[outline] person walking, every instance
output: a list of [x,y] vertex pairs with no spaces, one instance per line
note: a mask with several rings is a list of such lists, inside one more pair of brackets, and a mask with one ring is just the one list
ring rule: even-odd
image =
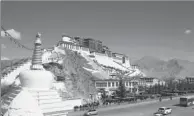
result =
[[170,96],[170,100],[172,100],[172,96]]
[[160,97],[159,99],[160,103],[162,101],[162,97]]

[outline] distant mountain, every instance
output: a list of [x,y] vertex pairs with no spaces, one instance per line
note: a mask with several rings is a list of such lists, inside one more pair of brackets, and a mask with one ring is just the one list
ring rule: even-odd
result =
[[194,66],[194,62],[186,61],[188,60],[173,59],[166,61],[162,60],[158,58],[149,56],[146,56],[140,59],[135,61],[133,64],[138,65],[141,70],[148,76],[161,78],[163,79],[172,77],[179,78],[183,78],[187,76],[194,76],[194,70],[193,72]]
[[165,62],[166,61],[163,61],[155,57],[147,56],[145,56],[139,60],[135,61],[134,64],[136,64],[142,68],[148,70],[149,70],[157,66],[163,65]]
[[180,77],[190,76],[194,76],[194,62],[189,61],[185,60],[176,59],[181,66],[184,67],[184,71],[183,69],[179,74]]

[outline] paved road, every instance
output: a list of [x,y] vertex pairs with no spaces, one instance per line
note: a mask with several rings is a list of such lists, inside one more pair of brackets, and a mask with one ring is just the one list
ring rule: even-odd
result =
[[[157,111],[158,108],[164,106],[172,108],[172,114],[168,115],[169,116],[194,116],[194,108],[193,110],[194,106],[190,107],[182,107],[175,105],[179,103],[179,99],[176,99],[172,100],[168,100],[160,102],[156,101],[158,102],[146,103],[142,103],[138,105],[124,105],[124,108],[123,105],[120,105],[120,109],[119,107],[112,107],[102,108],[98,109],[98,116],[153,116],[153,113]],[[76,113],[70,113],[69,116],[83,116],[83,112],[78,113],[78,112]]]

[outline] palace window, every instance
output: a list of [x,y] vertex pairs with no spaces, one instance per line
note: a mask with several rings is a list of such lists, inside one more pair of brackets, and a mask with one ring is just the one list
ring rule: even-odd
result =
[[116,84],[117,88],[119,84],[117,81]]
[[128,86],[128,84],[130,83],[126,82],[126,86]]
[[114,87],[114,82],[112,82],[112,87]]
[[133,85],[131,84],[133,83],[129,82],[129,86]]
[[96,85],[96,87],[107,87],[107,83],[105,82],[97,82]]
[[108,87],[112,86],[111,85],[110,81],[109,83],[108,81]]

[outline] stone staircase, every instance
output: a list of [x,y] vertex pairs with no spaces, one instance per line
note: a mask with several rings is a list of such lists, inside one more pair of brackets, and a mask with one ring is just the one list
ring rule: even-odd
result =
[[129,73],[128,73],[124,75],[133,76],[138,76],[141,72],[138,70],[128,68],[119,63],[115,61],[114,62],[125,68],[129,70]]
[[20,92],[22,88],[20,86],[16,87],[17,86],[12,86],[12,88],[11,86],[8,92],[9,93],[4,94],[6,95],[1,96],[1,101],[2,99],[1,104],[1,111],[3,115],[8,109],[12,101]]
[[[67,116],[68,111],[73,110],[73,106],[71,104],[73,100],[64,100],[62,96],[60,96],[59,92],[56,90],[52,90],[53,89],[49,90],[28,90],[31,94],[37,101],[40,108],[44,116]],[[10,91],[9,92],[9,93],[4,96],[2,111],[4,114],[7,110],[7,109],[14,98],[22,91],[22,87],[20,86],[12,86]],[[78,103],[78,105],[82,105],[80,104]],[[75,103],[75,100],[74,101]]]
[[69,103],[65,102],[68,100],[64,101],[60,95],[57,91],[58,90],[29,90],[29,91],[32,95],[38,102],[38,106],[39,105],[41,110],[44,115],[45,116],[67,116],[68,111],[73,109],[72,108],[72,107],[67,105],[69,105]]
[[125,66],[122,64],[118,62],[113,60],[113,62],[117,63],[119,65],[128,70],[132,70],[130,68]]

